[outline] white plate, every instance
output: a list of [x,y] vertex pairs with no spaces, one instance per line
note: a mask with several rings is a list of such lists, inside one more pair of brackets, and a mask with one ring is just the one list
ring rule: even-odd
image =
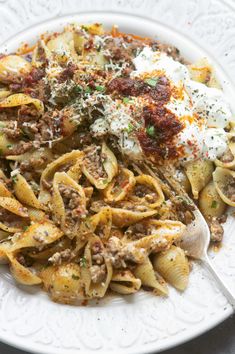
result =
[[[111,352],[129,354],[157,352],[175,346],[196,336],[211,328],[232,314],[232,309],[218,289],[210,275],[198,264],[194,263],[189,286],[185,293],[181,294],[171,288],[168,299],[162,299],[143,292],[132,296],[111,298],[101,301],[98,305],[94,303],[86,307],[73,307],[52,303],[45,294],[37,289],[16,285],[5,267],[0,267],[0,340],[28,351],[50,354],[90,354],[95,351],[103,354]],[[1,41],[30,25],[30,29],[19,33],[16,37],[12,37],[1,49],[11,51],[22,41],[32,41],[41,32],[61,28],[65,23],[76,20],[80,22],[102,22],[106,25],[119,24],[122,30],[156,37],[176,45],[188,59],[193,60],[203,56],[208,56],[213,60],[219,76],[223,83],[225,92],[233,104],[232,95],[234,90],[221,67],[225,68],[229,77],[235,78],[235,65],[231,58],[235,53],[235,15],[227,0],[226,4],[219,1],[143,1],[102,1],[102,8],[99,1],[77,1],[48,0],[21,2],[0,0]],[[219,253],[212,256],[221,273],[235,292],[235,241],[232,234],[235,224],[234,220],[228,219],[223,246]],[[41,23],[36,28],[31,25],[51,17],[79,10],[93,10],[98,9],[104,11],[97,13],[82,13],[78,15]],[[133,16],[133,14],[160,19],[156,22]],[[200,42],[200,47],[188,39],[188,35]],[[129,15],[116,13],[121,10]],[[105,13],[106,9],[114,12]],[[187,37],[181,33],[187,33]]]

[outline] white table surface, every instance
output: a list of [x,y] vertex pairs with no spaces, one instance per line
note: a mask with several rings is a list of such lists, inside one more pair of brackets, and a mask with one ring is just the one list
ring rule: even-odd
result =
[[[173,349],[162,352],[162,354],[225,354],[235,354],[235,316],[233,316],[212,330],[197,338],[185,344]],[[28,354],[28,352],[21,351],[4,344],[0,342],[0,354]]]

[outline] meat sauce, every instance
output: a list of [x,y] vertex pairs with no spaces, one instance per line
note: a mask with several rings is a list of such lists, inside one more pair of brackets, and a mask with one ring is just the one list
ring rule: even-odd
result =
[[[155,160],[168,158],[173,159],[178,156],[178,152],[176,151],[175,144],[172,144],[174,137],[183,129],[183,125],[179,120],[174,113],[170,112],[164,105],[169,101],[172,94],[170,84],[166,77],[163,76],[158,78],[156,85],[153,87],[143,80],[139,79],[123,78],[117,78],[112,80],[108,86],[108,92],[124,96],[144,96],[150,104],[143,108],[143,113],[144,127],[142,128],[136,133],[140,144],[144,152],[147,156],[151,155]],[[151,127],[153,133],[150,135],[147,130]]]

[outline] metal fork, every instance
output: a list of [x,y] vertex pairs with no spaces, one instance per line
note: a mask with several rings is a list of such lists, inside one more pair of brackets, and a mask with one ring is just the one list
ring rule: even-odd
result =
[[[195,204],[190,199],[187,195],[188,201],[189,199],[194,206],[194,210],[191,210],[191,212],[194,216],[194,220],[188,225],[186,230],[179,245],[183,249],[184,249],[187,255],[188,256],[201,261],[211,273],[219,286],[224,295],[233,307],[235,310],[235,296],[227,286],[221,278],[218,273],[208,256],[208,250],[210,242],[210,231],[208,225],[203,216]],[[176,189],[175,192],[182,194],[182,190],[181,186],[172,185],[172,178],[169,176],[167,176],[167,171],[164,171],[164,176],[166,180],[171,188]],[[143,164],[149,174],[158,179],[162,185],[162,182],[157,176],[155,172],[147,164]],[[136,164],[132,164],[134,168],[139,174],[144,173]],[[187,194],[183,191],[184,196]],[[163,184],[162,187],[167,187]]]
[[216,281],[224,295],[232,306],[235,308],[235,294],[233,294],[219,275],[213,264],[209,258],[207,253],[210,242],[210,233],[209,228],[203,216],[200,211],[196,208],[193,212],[195,218],[192,223],[188,225],[185,233],[182,238],[180,242],[180,247],[184,249],[187,255],[195,259],[199,260],[203,263],[213,276]]

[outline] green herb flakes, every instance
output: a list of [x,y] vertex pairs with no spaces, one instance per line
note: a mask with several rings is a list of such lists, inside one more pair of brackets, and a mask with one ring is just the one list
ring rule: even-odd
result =
[[86,265],[87,261],[85,257],[81,257],[83,258],[80,258],[80,266],[84,268],[86,267]]
[[149,136],[154,137],[155,135],[155,130],[154,126],[149,126],[146,128],[146,132]]
[[215,209],[216,207],[217,209],[217,204],[218,204],[216,200],[213,200],[211,204],[211,208]]
[[96,85],[95,88],[97,91],[104,92],[105,91],[105,87],[100,85]]
[[132,132],[134,130],[134,126],[130,123],[128,123],[128,127],[126,128],[125,129],[125,130],[128,134]]
[[80,279],[79,276],[78,276],[74,274],[72,274],[72,279],[75,280],[79,280]]
[[83,89],[82,86],[78,85],[74,87],[74,91],[75,93],[79,93],[82,92]]
[[155,87],[158,82],[158,78],[147,78],[149,79],[145,79],[145,83],[149,85],[150,86]]
[[84,91],[86,94],[90,94],[91,92],[91,88],[89,86],[85,88]]

